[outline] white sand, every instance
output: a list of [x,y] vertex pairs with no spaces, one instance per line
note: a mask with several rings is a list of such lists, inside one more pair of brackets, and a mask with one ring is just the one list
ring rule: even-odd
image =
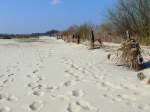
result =
[[[49,39],[46,37],[37,42],[18,42],[14,40],[0,40],[0,112],[65,112],[150,112],[150,85],[146,85],[145,83],[138,80],[136,76],[137,72],[127,70],[126,68],[116,66],[107,61],[106,57],[107,57],[108,52],[102,49],[92,50],[88,50],[85,46],[81,45],[77,45],[72,43],[65,43],[61,40]],[[143,71],[145,75],[150,76],[150,69],[148,68]],[[110,48],[108,46],[107,50]]]

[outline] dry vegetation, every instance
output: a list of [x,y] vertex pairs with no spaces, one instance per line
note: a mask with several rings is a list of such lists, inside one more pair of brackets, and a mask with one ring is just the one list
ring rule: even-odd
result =
[[123,64],[127,65],[130,69],[137,70],[141,69],[140,68],[140,67],[139,65],[143,63],[143,58],[141,54],[141,49],[138,42],[137,42],[133,39],[129,39],[131,40],[128,40],[122,43],[121,48],[117,49],[120,50],[122,52],[121,56],[121,60]]
[[141,43],[146,44],[150,44],[150,0],[118,0],[118,4],[115,10],[113,10],[109,11],[109,16],[108,14],[109,20],[109,21],[111,24],[115,33],[120,36],[124,37],[124,35],[127,30],[129,31],[131,36],[136,39],[140,41]]
[[128,31],[131,37],[137,40],[142,44],[149,45],[150,43],[150,0],[118,0],[118,3],[115,9],[112,9],[108,11],[108,13],[107,20],[102,24],[95,27],[94,25],[88,24],[83,24],[79,26],[75,25],[71,26],[66,30],[62,32],[62,34],[64,38],[64,40],[67,40],[68,42],[72,41],[73,35],[75,36],[77,32],[79,36],[80,34],[80,40],[83,41],[87,40],[91,40],[91,32],[93,29],[95,38],[97,41],[97,38],[108,42],[115,42],[119,43],[124,39],[128,39],[126,35],[126,31]]
[[[89,41],[90,43],[90,48],[92,49],[97,48],[96,43],[98,42],[99,46],[97,47],[102,47],[103,45],[102,41],[110,42],[114,42],[121,43],[123,40],[122,46],[118,50],[122,52],[122,56],[117,58],[121,58],[122,62],[126,65],[131,69],[138,70],[140,69],[139,65],[142,63],[143,59],[141,54],[141,50],[140,46],[138,42],[140,42],[140,44],[149,45],[150,43],[150,0],[118,0],[118,3],[115,9],[113,10],[108,11],[107,21],[100,25],[96,26],[89,24],[81,24],[80,26],[74,25],[70,26],[69,28],[64,31],[57,33],[57,39],[62,39],[67,42],[73,42],[79,44],[83,42]],[[110,58],[110,55],[107,57]]]
[[73,42],[78,44],[88,41],[90,41],[91,45],[90,43],[91,46],[90,47],[94,49],[95,48],[96,48],[95,42],[98,42],[100,47],[103,44],[100,37],[98,37],[98,34],[97,36],[93,26],[89,24],[83,24],[79,26],[74,25],[72,26],[71,26],[66,30],[62,32],[60,32],[56,34],[57,38],[58,39],[62,39],[67,42]]

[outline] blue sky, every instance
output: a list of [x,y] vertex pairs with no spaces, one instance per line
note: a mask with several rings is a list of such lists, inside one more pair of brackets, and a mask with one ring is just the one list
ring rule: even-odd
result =
[[62,30],[73,24],[80,24],[86,22],[95,23],[93,24],[98,24],[102,23],[105,19],[106,13],[108,9],[114,7],[116,0],[0,0],[0,15],[1,13],[0,20],[0,33],[26,33],[39,32],[43,32],[47,31],[51,29],[57,29]]

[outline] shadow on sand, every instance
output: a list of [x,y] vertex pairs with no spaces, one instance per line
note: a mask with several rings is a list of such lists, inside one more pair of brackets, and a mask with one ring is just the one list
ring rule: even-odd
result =
[[93,47],[95,48],[91,48],[87,49],[90,50],[99,49],[103,47]]
[[150,68],[150,61],[148,61],[140,65],[141,70]]

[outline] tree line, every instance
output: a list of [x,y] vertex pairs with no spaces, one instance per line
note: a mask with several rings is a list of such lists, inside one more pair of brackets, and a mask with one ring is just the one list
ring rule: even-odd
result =
[[91,36],[91,30],[94,31],[95,38],[100,38],[104,41],[116,42],[120,42],[125,39],[130,38],[128,37],[133,38],[139,41],[144,44],[150,44],[150,0],[118,0],[118,1],[115,8],[113,9],[108,10],[106,22],[105,20],[104,23],[100,25],[94,25],[86,23],[85,24],[77,25],[73,25],[61,32],[59,32],[60,35],[64,35],[67,40],[69,41],[70,36],[72,36],[75,32],[79,32],[80,34],[81,40],[89,40]]
[[0,34],[0,39],[6,39],[19,38],[32,38],[30,37],[34,38],[38,38],[40,36],[53,36],[53,34],[57,33],[60,31],[53,29],[55,30],[51,30],[43,33],[38,33],[24,34]]

